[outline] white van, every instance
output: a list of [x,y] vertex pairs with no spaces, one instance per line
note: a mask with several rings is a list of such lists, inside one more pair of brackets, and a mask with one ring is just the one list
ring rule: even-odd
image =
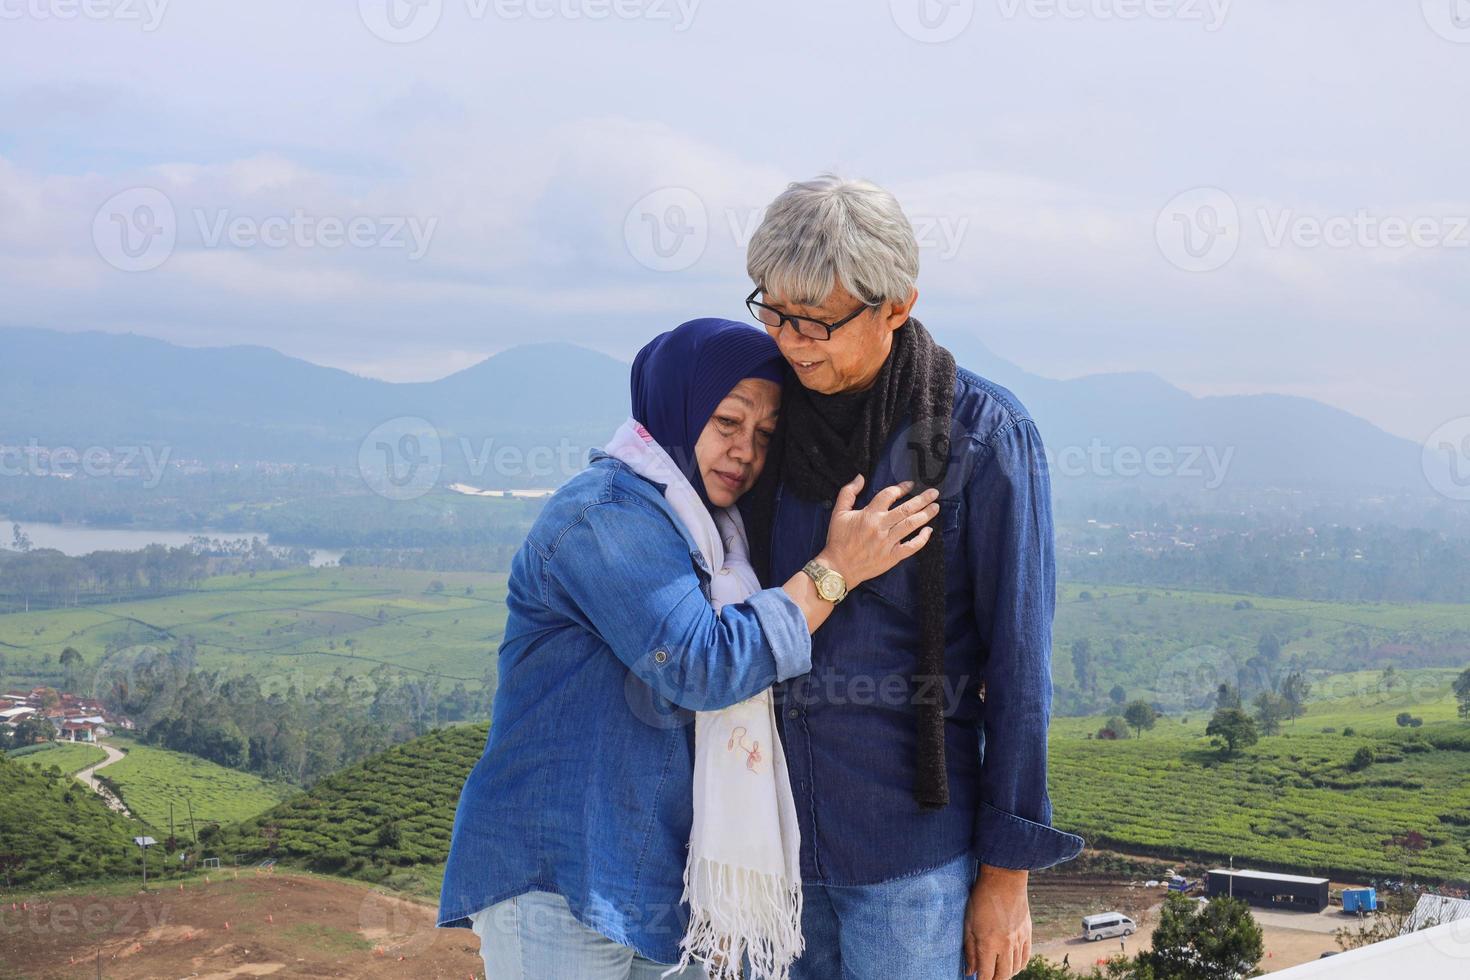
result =
[[1092,941],[1121,936],[1130,936],[1136,931],[1136,923],[1129,917],[1118,912],[1107,912],[1083,917],[1082,922],[1084,939]]

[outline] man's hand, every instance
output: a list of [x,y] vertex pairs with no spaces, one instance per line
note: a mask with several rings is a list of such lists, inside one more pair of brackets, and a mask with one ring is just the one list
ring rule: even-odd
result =
[[1024,968],[1031,955],[1031,920],[1027,890],[1029,871],[981,865],[980,872],[970,894],[965,919],[964,946],[967,973],[978,975],[976,980],[1008,980]]

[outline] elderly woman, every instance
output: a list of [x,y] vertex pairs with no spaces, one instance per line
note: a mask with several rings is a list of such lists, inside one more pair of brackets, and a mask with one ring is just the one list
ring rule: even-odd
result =
[[[924,546],[937,510],[932,492],[898,503],[908,487],[888,487],[862,509],[852,507],[863,481],[851,481],[834,504],[822,543],[780,588],[761,589],[745,560],[744,527],[733,505],[759,478],[777,422],[783,368],[775,341],[748,325],[708,319],[691,321],[657,338],[639,353],[632,370],[633,417],[583,471],[553,494],[512,563],[492,725],[484,753],[467,779],[458,805],[440,902],[438,925],[475,928],[489,977],[499,980],[602,980],[657,977],[691,954],[717,973],[732,972],[746,955],[766,975],[781,976],[800,945],[800,915],[780,895],[799,885],[797,829],[767,689],[810,670],[811,638],[847,590],[886,571]],[[677,975],[702,975],[692,964]]]

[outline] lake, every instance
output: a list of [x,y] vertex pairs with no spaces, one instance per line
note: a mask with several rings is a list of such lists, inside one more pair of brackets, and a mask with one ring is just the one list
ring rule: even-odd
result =
[[[188,544],[192,536],[201,535],[226,541],[249,541],[252,536],[263,538],[270,545],[270,535],[217,531],[205,528],[196,530],[107,528],[76,524],[27,521],[15,521],[0,515],[0,541],[8,548],[11,543],[11,525],[17,522],[36,548],[52,548],[70,556],[79,556],[101,550],[128,551],[141,550],[151,544],[179,547]],[[340,549],[317,549],[313,550],[312,565],[318,567],[337,564],[343,553]]]

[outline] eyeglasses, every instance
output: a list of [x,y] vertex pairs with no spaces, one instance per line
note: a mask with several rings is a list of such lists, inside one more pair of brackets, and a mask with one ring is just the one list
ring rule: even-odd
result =
[[878,304],[864,304],[850,314],[835,322],[831,323],[812,318],[788,314],[754,299],[762,290],[758,286],[746,299],[747,308],[755,319],[773,333],[778,333],[782,325],[789,322],[797,333],[814,340],[825,341],[830,339],[831,332],[841,327],[869,309],[877,308]]

